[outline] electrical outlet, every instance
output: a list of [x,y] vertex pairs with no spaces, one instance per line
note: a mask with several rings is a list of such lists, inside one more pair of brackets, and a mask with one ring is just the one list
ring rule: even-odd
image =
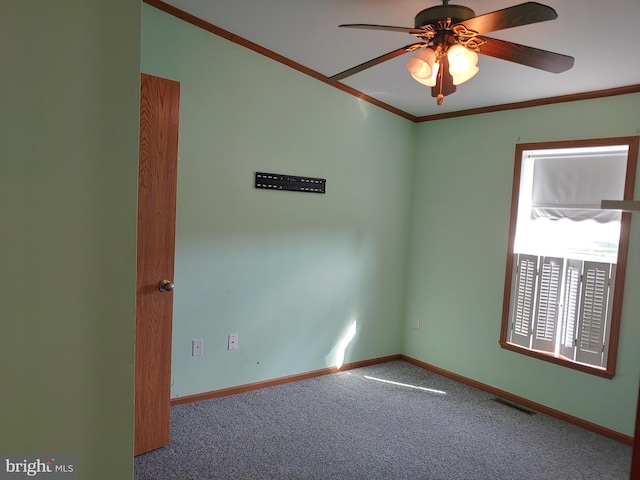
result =
[[201,339],[196,339],[192,341],[192,356],[199,356],[203,354],[203,340]]
[[420,327],[420,317],[416,315],[416,316],[413,317],[413,328],[415,329],[419,329]]
[[239,336],[236,332],[235,334],[229,334],[228,341],[228,350],[233,350],[238,349]]

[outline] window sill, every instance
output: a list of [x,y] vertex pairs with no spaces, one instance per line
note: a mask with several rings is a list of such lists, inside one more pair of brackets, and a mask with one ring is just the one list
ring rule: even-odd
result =
[[502,341],[499,341],[500,346],[504,349],[508,350],[528,356],[576,370],[604,378],[611,379],[616,375],[614,371],[607,370],[578,363],[540,351],[530,350],[526,348]]

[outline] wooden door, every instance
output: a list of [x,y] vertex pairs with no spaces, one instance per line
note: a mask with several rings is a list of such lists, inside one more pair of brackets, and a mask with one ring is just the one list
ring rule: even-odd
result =
[[180,83],[143,74],[141,80],[138,211],[135,364],[135,431],[134,456],[167,445],[169,441],[173,290],[178,132]]
[[632,452],[632,459],[630,480],[640,480],[640,394],[639,392],[638,400],[636,418],[633,449]]

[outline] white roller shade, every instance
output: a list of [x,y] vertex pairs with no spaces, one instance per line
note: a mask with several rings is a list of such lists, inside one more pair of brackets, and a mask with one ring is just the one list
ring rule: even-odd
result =
[[596,155],[591,154],[557,155],[540,156],[533,157],[533,180],[531,204],[531,218],[569,219],[576,221],[592,219],[602,223],[620,220],[620,212],[601,209],[601,200],[623,200],[627,155],[626,151],[600,153]]

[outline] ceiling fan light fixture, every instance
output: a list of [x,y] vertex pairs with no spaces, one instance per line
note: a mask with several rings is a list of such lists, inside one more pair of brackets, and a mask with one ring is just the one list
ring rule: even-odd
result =
[[473,67],[465,72],[465,73],[457,75],[452,75],[453,79],[453,84],[457,86],[467,81],[477,74],[479,70],[479,67],[475,66],[473,66]]
[[447,53],[449,64],[450,73],[453,75],[459,75],[473,68],[478,63],[478,54],[459,44],[455,44],[448,48]]
[[431,76],[432,72],[432,67],[426,62],[421,59],[416,57],[413,57],[407,61],[407,68],[409,72],[413,77],[417,77],[423,79],[427,79]]
[[431,69],[431,75],[427,78],[422,78],[415,75],[411,74],[412,78],[418,82],[424,85],[431,87],[435,86],[437,82],[437,78],[440,64],[436,62]]
[[412,77],[418,82],[428,86],[435,86],[439,65],[436,61],[436,54],[434,50],[430,48],[423,48],[418,53],[407,62],[407,68]]
[[420,49],[416,56],[416,58],[418,58],[424,61],[430,65],[432,67],[435,62],[436,64],[436,53],[433,48],[427,47],[428,48],[424,48]]
[[453,44],[447,51],[447,56],[449,63],[449,72],[452,76],[454,85],[459,85],[471,79],[474,75],[478,73],[479,69],[476,65],[478,61],[478,57],[477,53],[467,48],[460,44]]

